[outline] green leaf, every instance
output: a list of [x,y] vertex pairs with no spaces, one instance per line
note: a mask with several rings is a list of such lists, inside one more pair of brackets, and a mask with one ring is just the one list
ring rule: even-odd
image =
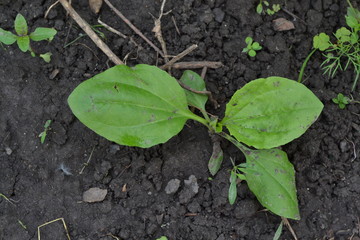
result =
[[257,5],[256,11],[259,15],[260,14],[263,12],[263,7],[261,3]]
[[253,41],[254,40],[250,37],[246,37],[245,42],[246,44],[251,45],[251,44]]
[[48,40],[51,41],[56,34],[58,32],[54,29],[52,28],[48,28],[38,27],[40,28],[36,28],[35,31],[30,34],[30,36],[31,40],[36,41]]
[[279,240],[282,233],[283,225],[283,221],[281,221],[281,222],[275,233],[274,238],[273,236],[273,240]]
[[261,50],[262,48],[258,42],[254,42],[252,45],[252,48],[255,50]]
[[17,14],[14,24],[14,26],[16,33],[20,36],[26,36],[28,32],[28,28],[27,23],[24,17],[19,13],[20,14]]
[[38,55],[47,63],[50,63],[52,54],[51,52],[46,52],[48,53]]
[[256,51],[252,49],[248,52],[248,55],[251,57],[255,57],[256,55]]
[[234,171],[231,171],[230,181],[230,185],[228,195],[229,202],[232,206],[234,204],[237,196],[237,188],[236,179],[237,179],[236,175]]
[[29,36],[22,36],[17,38],[17,42],[18,46],[21,51],[25,52],[29,50],[30,42]]
[[122,65],[115,66],[80,84],[71,94],[68,99],[69,106],[77,118],[88,127],[100,135],[119,144],[147,148],[165,142],[178,133],[183,127],[187,119],[193,119],[201,122],[205,124],[205,119],[201,118],[194,114],[188,109],[185,93],[176,80],[164,71],[156,67],[143,64],[140,64],[132,68]]
[[346,23],[350,28],[355,29],[359,27],[359,23],[355,17],[351,16],[345,16],[346,22]]
[[330,37],[328,35],[324,33],[320,33],[319,35],[314,36],[313,41],[313,46],[315,49],[319,49],[320,51],[324,51],[330,47],[331,45],[330,41]]
[[208,168],[210,172],[213,176],[216,175],[216,174],[220,168],[223,160],[223,152],[220,145],[220,142],[214,142],[213,145],[213,151],[208,164]]
[[313,93],[302,84],[295,81],[280,77],[271,77],[267,78],[262,78],[252,81],[236,92],[226,106],[225,118],[219,123],[227,127],[232,135],[239,141],[259,149],[267,149],[283,145],[302,135],[318,117],[323,108],[323,104],[319,100]]
[[245,154],[247,166],[246,168],[241,169],[245,174],[248,185],[250,189],[255,195],[260,203],[270,211],[280,216],[297,220],[300,219],[296,193],[295,178],[295,173],[293,165],[288,160],[286,153],[278,149],[270,149],[268,150],[249,150],[245,151]]
[[14,43],[17,39],[17,36],[12,33],[8,31],[3,30],[5,29],[0,28],[0,42],[6,44],[6,45],[10,45]]
[[340,40],[342,42],[346,42],[350,41],[350,37],[351,33],[347,28],[343,27],[339,29],[338,29],[335,34],[336,38]]
[[[190,70],[186,70],[180,79],[180,83],[181,82],[192,89],[199,91],[206,91],[206,88],[204,80],[196,73]],[[204,94],[199,94],[186,90],[185,91],[188,104],[195,107],[199,109],[205,110],[205,105],[208,99],[208,96]]]
[[155,240],[167,240],[169,239],[165,236],[163,236],[157,239]]

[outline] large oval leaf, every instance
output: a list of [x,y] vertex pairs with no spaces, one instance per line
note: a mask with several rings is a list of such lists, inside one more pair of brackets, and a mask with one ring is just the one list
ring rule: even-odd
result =
[[123,65],[119,65],[111,68],[80,84],[72,93],[69,97],[68,102],[72,111],[79,120],[91,129],[100,135],[110,140],[123,145],[143,147],[150,147],[157,144],[165,142],[180,131],[183,127],[187,119],[191,118],[197,120],[200,118],[194,114],[188,109],[186,97],[184,92],[175,79],[159,68],[152,66],[140,64],[132,68]]
[[226,107],[226,112],[221,124],[227,127],[232,135],[239,141],[259,149],[267,149],[279,146],[285,144],[302,135],[317,118],[323,109],[323,105],[317,97],[308,89],[304,85],[289,79],[278,77],[268,77],[255,80],[247,84],[235,93]]
[[272,212],[280,216],[297,220],[300,218],[296,193],[295,178],[295,173],[293,165],[288,160],[286,153],[278,149],[271,149],[267,150],[245,150],[246,162],[246,167],[241,169],[245,174],[246,180],[251,191],[254,193],[261,204]]

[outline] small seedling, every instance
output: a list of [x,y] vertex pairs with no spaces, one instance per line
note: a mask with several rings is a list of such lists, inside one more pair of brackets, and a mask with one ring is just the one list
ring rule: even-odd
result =
[[52,121],[51,120],[47,120],[45,124],[44,125],[44,131],[39,134],[40,140],[42,144],[44,143],[47,135],[47,131],[50,130],[50,125]]
[[167,240],[169,239],[165,236],[163,236],[157,239],[155,240]]
[[[220,122],[217,116],[208,114],[205,108],[208,96],[182,89],[177,80],[164,71],[154,66],[140,64],[130,68],[124,65],[117,65],[80,84],[71,94],[68,99],[71,110],[80,121],[100,135],[110,140],[122,145],[148,148],[167,141],[181,131],[187,120],[194,120],[206,126],[210,132],[231,142],[245,155],[246,162],[235,166],[231,172],[229,197],[230,203],[234,203],[236,196],[236,189],[239,181],[246,181],[250,189],[262,205],[277,215],[293,219],[300,219],[296,194],[295,171],[293,166],[289,161],[285,152],[277,148],[301,136],[318,117],[324,106],[315,95],[303,85],[292,80],[280,77],[270,77],[253,80],[240,89],[236,91],[226,106],[225,116]],[[197,92],[206,90],[204,80],[197,74],[191,71],[186,71],[180,81]],[[212,162],[209,166],[210,175],[215,175],[218,170],[218,164],[222,161],[221,152],[218,147],[213,147]],[[194,107],[202,112],[202,117],[190,111],[188,106]]]
[[348,28],[344,27],[339,28],[334,34],[336,41],[332,42],[329,35],[325,33],[321,33],[313,37],[313,49],[305,60],[300,71],[298,82],[302,82],[302,78],[304,73],[305,68],[311,56],[318,50],[324,53],[325,59],[321,65],[324,71],[324,74],[327,74],[333,78],[339,69],[343,71],[347,70],[349,66],[353,66],[355,74],[355,78],[352,87],[352,91],[354,91],[358,80],[360,76],[360,43],[359,39],[360,25],[360,11],[352,7],[350,1],[348,1],[349,6],[345,17]]
[[343,93],[339,93],[336,98],[333,98],[332,101],[339,106],[340,109],[344,109],[346,106],[346,105],[350,103],[350,99],[342,94]]
[[259,14],[265,13],[269,15],[270,16],[274,15],[276,13],[281,10],[281,8],[280,4],[273,4],[270,9],[270,5],[268,1],[260,0],[260,1],[256,8],[256,12]]
[[333,98],[332,101],[339,106],[340,109],[344,109],[346,106],[347,105],[353,103],[360,103],[360,101],[358,101],[354,100],[352,96],[350,94],[351,98],[345,96],[341,93],[339,93],[336,98]]
[[243,52],[246,53],[251,57],[255,57],[256,55],[256,51],[258,51],[262,49],[262,47],[258,42],[254,42],[252,37],[246,37],[245,41],[247,45],[247,47],[243,49],[242,53]]
[[[30,40],[35,41],[39,41],[46,40],[50,41],[53,39],[57,32],[54,28],[47,28],[39,27],[35,29],[33,33],[28,34],[28,26],[25,18],[19,13],[16,17],[14,24],[15,34],[9,31],[5,31],[4,29],[0,28],[0,42],[5,44],[10,45],[16,42],[20,50],[24,52],[30,51],[31,55],[34,57],[36,55],[30,44]],[[50,62],[51,53],[48,53],[39,55],[47,62]]]

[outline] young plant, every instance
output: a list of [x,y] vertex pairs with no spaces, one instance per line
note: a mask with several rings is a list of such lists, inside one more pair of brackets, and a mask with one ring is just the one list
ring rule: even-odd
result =
[[341,93],[339,93],[336,98],[333,98],[332,101],[339,106],[340,109],[345,109],[346,105],[350,104],[351,103],[360,103],[360,101],[358,101],[354,100],[352,96],[351,97],[351,98],[345,96]]
[[[20,50],[24,52],[30,51],[30,52],[33,57],[37,55],[31,47],[30,40],[35,41],[39,41],[46,40],[51,41],[58,31],[52,28],[46,28],[40,27],[35,29],[32,33],[28,34],[28,26],[26,21],[24,17],[19,13],[16,17],[14,24],[14,28],[16,33],[16,35],[9,31],[5,31],[4,29],[0,28],[0,42],[5,44],[10,45],[16,42]],[[39,55],[47,62],[50,62],[51,53],[48,53]]]
[[[199,122],[208,128],[210,132],[226,139],[233,143],[246,157],[246,162],[237,166],[231,175],[231,189],[236,189],[237,179],[246,181],[250,189],[255,195],[262,205],[277,215],[293,219],[300,219],[295,184],[295,172],[293,166],[289,161],[285,152],[275,147],[283,145],[302,135],[318,117],[322,110],[323,105],[314,94],[303,85],[291,80],[280,77],[274,77],[262,78],[254,80],[235,92],[230,101],[226,106],[225,116],[221,121],[215,116],[207,114],[205,107],[207,96],[188,91],[181,88],[178,82],[166,72],[156,67],[143,64],[139,64],[134,67],[128,67],[124,65],[115,66],[80,84],[71,94],[68,99],[69,106],[77,118],[88,127],[100,135],[121,145],[134,146],[145,148],[164,143],[174,136],[179,133],[189,119]],[[186,71],[186,76],[181,79],[192,89],[203,92],[205,84],[201,77],[190,71]],[[197,115],[189,110],[188,105],[198,108],[204,117]],[[216,174],[217,169],[213,168],[211,174]],[[216,153],[216,159],[221,159]],[[230,134],[225,132],[226,127]],[[232,199],[236,198],[235,194]]]
[[47,135],[47,131],[50,129],[50,125],[52,121],[51,120],[47,120],[44,125],[44,131],[39,134],[39,137],[42,144],[44,143]]
[[333,98],[332,101],[339,106],[340,109],[345,109],[346,105],[350,103],[350,99],[342,94],[343,93],[339,93],[336,98]]
[[251,57],[255,57],[256,55],[256,51],[258,51],[262,49],[262,47],[258,42],[254,42],[252,37],[246,37],[245,41],[247,45],[247,47],[242,50],[244,51],[241,51],[246,53]]
[[336,39],[335,44],[330,40],[330,36],[325,33],[321,33],[313,37],[313,49],[305,60],[300,71],[298,82],[302,82],[302,79],[305,68],[310,58],[315,52],[317,50],[324,52],[325,59],[321,65],[324,71],[324,74],[328,74],[330,77],[334,77],[336,73],[339,69],[343,71],[347,70],[349,66],[353,66],[355,74],[354,82],[351,90],[354,91],[358,80],[360,76],[360,43],[359,39],[360,23],[360,13],[357,9],[353,8],[349,0],[348,0],[349,6],[345,17],[348,28],[342,27],[336,31],[334,35]]
[[260,1],[256,8],[257,13],[260,14],[265,13],[269,15],[270,16],[274,15],[277,12],[281,10],[281,8],[280,4],[273,4],[270,9],[270,5],[268,1],[264,0],[260,0]]

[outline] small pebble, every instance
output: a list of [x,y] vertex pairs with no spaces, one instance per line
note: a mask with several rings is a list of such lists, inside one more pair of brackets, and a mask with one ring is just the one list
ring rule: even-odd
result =
[[105,189],[101,189],[97,187],[93,188],[91,188],[83,193],[83,201],[86,202],[91,203],[96,202],[100,202],[104,200],[107,194],[107,190]]
[[171,180],[170,180],[165,188],[165,192],[168,194],[172,194],[176,192],[177,192],[178,188],[179,190],[180,184],[180,180],[178,179],[173,179]]
[[5,151],[7,155],[11,155],[13,151],[12,152],[11,148],[7,147],[5,147]]

